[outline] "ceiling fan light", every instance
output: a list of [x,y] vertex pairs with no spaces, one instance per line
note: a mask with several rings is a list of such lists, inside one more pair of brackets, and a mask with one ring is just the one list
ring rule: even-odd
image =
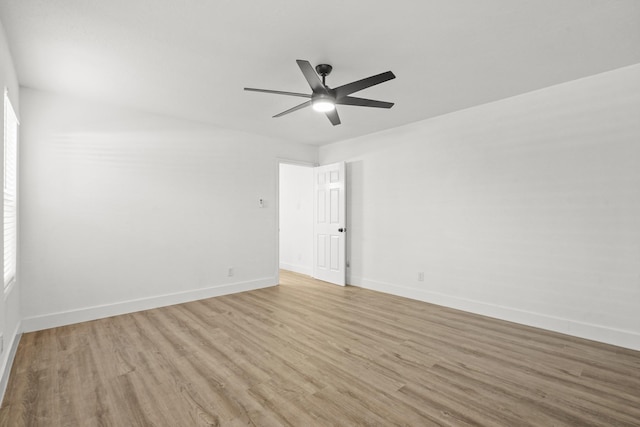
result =
[[335,109],[335,105],[333,101],[329,99],[323,98],[315,100],[312,103],[312,107],[315,111],[322,112],[327,112],[331,111]]

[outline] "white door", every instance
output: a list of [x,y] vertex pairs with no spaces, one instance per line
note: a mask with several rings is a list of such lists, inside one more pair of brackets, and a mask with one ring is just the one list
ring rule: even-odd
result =
[[345,162],[337,163],[314,168],[314,251],[313,276],[317,279],[344,286],[346,274],[346,191]]

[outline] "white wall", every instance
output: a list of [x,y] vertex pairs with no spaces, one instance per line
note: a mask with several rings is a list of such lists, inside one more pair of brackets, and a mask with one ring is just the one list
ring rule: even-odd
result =
[[[0,354],[0,398],[2,398],[11,366],[10,360],[15,352],[19,340],[20,318],[20,278],[18,274],[15,284],[5,292],[0,300],[0,333],[3,337],[3,350]],[[4,87],[8,88],[10,101],[16,113],[20,118],[19,91],[18,81],[2,24],[0,21],[0,96],[4,96]],[[4,260],[4,244],[0,244],[0,255]],[[4,102],[0,101],[2,112],[2,120],[4,120]],[[0,165],[4,165],[3,156],[3,151],[0,151]],[[0,211],[4,208],[1,204]]]
[[[86,102],[24,88],[22,92],[21,212],[23,324],[26,331],[227,293],[274,285],[277,277],[277,225],[276,192],[279,157],[314,162],[318,153],[315,147],[287,143],[253,135],[116,107]],[[257,206],[260,198],[266,200],[264,209]],[[234,277],[228,277],[228,267],[234,268]]]
[[312,276],[313,268],[312,261],[313,249],[313,168],[289,164],[280,164],[279,203],[280,231],[280,268]]
[[[640,64],[367,136],[319,148],[320,164],[348,160],[348,189],[350,280],[353,284],[640,350]],[[424,272],[424,281],[418,281],[418,272]]]

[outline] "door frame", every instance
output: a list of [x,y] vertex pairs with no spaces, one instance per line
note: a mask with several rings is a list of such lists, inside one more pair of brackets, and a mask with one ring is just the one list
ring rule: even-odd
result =
[[305,167],[314,168],[319,166],[318,163],[294,160],[283,158],[276,158],[276,166],[275,164],[276,172],[276,187],[275,192],[276,196],[275,205],[276,219],[275,230],[276,251],[275,256],[275,271],[276,285],[279,285],[280,279],[279,269],[280,261],[280,184],[280,165],[285,164]]

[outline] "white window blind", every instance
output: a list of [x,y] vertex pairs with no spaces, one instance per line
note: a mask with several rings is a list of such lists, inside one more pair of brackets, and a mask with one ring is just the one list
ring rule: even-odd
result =
[[16,269],[17,235],[17,151],[18,129],[19,122],[11,104],[8,95],[7,90],[5,88],[4,99],[4,285],[6,289],[15,279]]

